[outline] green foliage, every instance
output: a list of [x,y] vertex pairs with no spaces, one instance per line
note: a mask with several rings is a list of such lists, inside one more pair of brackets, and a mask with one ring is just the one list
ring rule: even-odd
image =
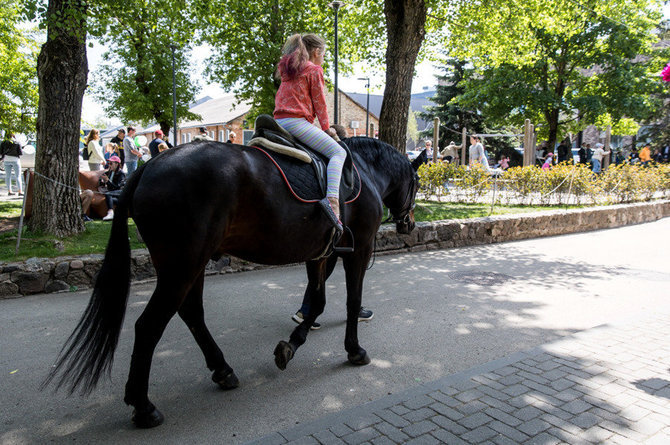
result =
[[[205,28],[201,39],[212,47],[214,54],[208,59],[207,72],[210,79],[220,83],[224,89],[232,90],[240,100],[252,101],[252,114],[272,113],[279,82],[274,76],[284,43],[290,34],[312,32],[320,35],[328,42],[324,70],[326,74],[333,61],[334,13],[324,2],[316,0],[272,0],[268,1],[256,0],[248,1],[213,0],[198,2],[197,9],[202,24]],[[339,74],[350,72],[353,62],[364,61],[379,65],[384,53],[384,33],[382,7],[381,3],[368,0],[353,0],[338,12]]]
[[32,31],[20,27],[19,23],[21,19],[20,2],[16,0],[0,0],[0,65],[2,69],[0,73],[0,129],[14,133],[33,133],[35,129],[35,122],[38,92],[36,74],[37,43],[32,35]]
[[191,82],[189,55],[196,26],[191,10],[193,6],[190,0],[163,0],[156,2],[148,2],[144,0],[131,0],[112,4],[104,12],[109,19],[109,30],[101,39],[110,49],[105,55],[103,65],[96,70],[94,81],[94,94],[104,106],[107,115],[117,117],[124,122],[139,122],[145,125],[156,120],[164,130],[171,127],[173,122],[172,103],[172,57],[171,44],[175,49],[175,60],[177,115],[180,120],[199,118],[187,111],[199,89],[198,85]]
[[544,122],[538,129],[540,138],[548,137],[551,146],[561,133],[561,118],[570,121],[579,113],[582,121],[591,122],[604,113],[610,113],[614,124],[624,116],[640,120],[659,104],[650,99],[650,93],[660,86],[652,73],[657,70],[657,59],[662,54],[651,49],[657,38],[654,31],[660,19],[659,4],[656,0],[629,2],[624,0],[575,2],[555,0],[523,0],[476,2],[461,0],[455,5],[451,21],[468,25],[452,28],[448,40],[452,55],[472,61],[474,71],[465,84],[466,92],[459,101],[466,106],[477,106],[484,115],[502,124],[521,126],[524,119],[529,118],[535,123]]

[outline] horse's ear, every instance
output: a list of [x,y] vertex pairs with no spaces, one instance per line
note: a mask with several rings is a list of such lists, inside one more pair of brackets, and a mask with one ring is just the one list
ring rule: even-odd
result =
[[411,162],[412,168],[416,171],[418,171],[419,167],[425,163],[427,162],[427,158],[426,149],[425,149]]

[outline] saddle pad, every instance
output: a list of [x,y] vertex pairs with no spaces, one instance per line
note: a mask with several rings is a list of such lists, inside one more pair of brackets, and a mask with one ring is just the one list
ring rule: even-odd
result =
[[[268,157],[278,169],[289,189],[298,200],[311,203],[320,201],[324,196],[321,190],[312,165],[308,164],[301,160],[275,152],[269,152],[258,146],[248,146],[258,150]],[[360,175],[354,163],[353,165],[354,179],[354,187],[352,193],[345,199],[345,203],[350,203],[356,200],[360,194],[361,186],[361,180]]]
[[249,141],[247,145],[254,146],[260,146],[268,150],[298,159],[308,164],[312,162],[312,158],[306,153],[302,150],[300,150],[284,145],[279,144],[271,141],[263,137],[255,137]]

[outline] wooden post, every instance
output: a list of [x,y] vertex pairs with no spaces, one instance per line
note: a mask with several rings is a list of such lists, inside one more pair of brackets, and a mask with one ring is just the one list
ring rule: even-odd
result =
[[[28,191],[30,184],[30,168],[26,171],[28,172],[24,186],[23,195],[22,206],[19,221],[16,246],[15,249],[15,255],[18,255],[20,245],[23,226],[25,211],[26,203],[28,195]],[[7,184],[8,190],[12,191],[11,190],[10,184]],[[20,170],[17,174],[21,175]]]
[[466,151],[467,143],[467,129],[464,127],[462,130],[462,137],[461,158],[461,165],[466,165],[468,164],[467,159],[467,155],[468,155]]
[[[611,151],[611,127],[612,126],[608,125],[606,130],[604,146],[604,149],[607,153],[607,151]],[[602,160],[602,170],[604,170],[609,166],[611,157],[611,153],[604,156]]]
[[530,153],[532,143],[531,132],[531,126],[530,119],[526,119],[524,125],[524,138],[523,143],[524,147],[523,164],[524,167],[530,165],[531,165],[532,161],[531,152]]
[[433,162],[437,162],[439,149],[439,129],[440,121],[439,117],[435,117],[434,120],[434,124],[433,147]]

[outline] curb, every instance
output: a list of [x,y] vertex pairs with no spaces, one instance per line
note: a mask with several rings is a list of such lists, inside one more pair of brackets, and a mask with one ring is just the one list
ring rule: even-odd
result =
[[[504,242],[613,228],[654,221],[670,216],[670,199],[651,202],[564,210],[552,210],[530,213],[417,223],[415,231],[408,235],[397,234],[392,224],[383,225],[378,231],[376,237],[376,254],[380,255],[452,248]],[[23,262],[5,263],[0,261],[0,298],[17,298],[28,294],[74,291],[92,287],[105,255],[95,254],[79,257],[31,258]],[[254,264],[231,256],[208,262],[205,275],[213,275],[279,267]],[[131,252],[131,281],[135,283],[155,279],[155,272],[147,249],[139,249]]]

